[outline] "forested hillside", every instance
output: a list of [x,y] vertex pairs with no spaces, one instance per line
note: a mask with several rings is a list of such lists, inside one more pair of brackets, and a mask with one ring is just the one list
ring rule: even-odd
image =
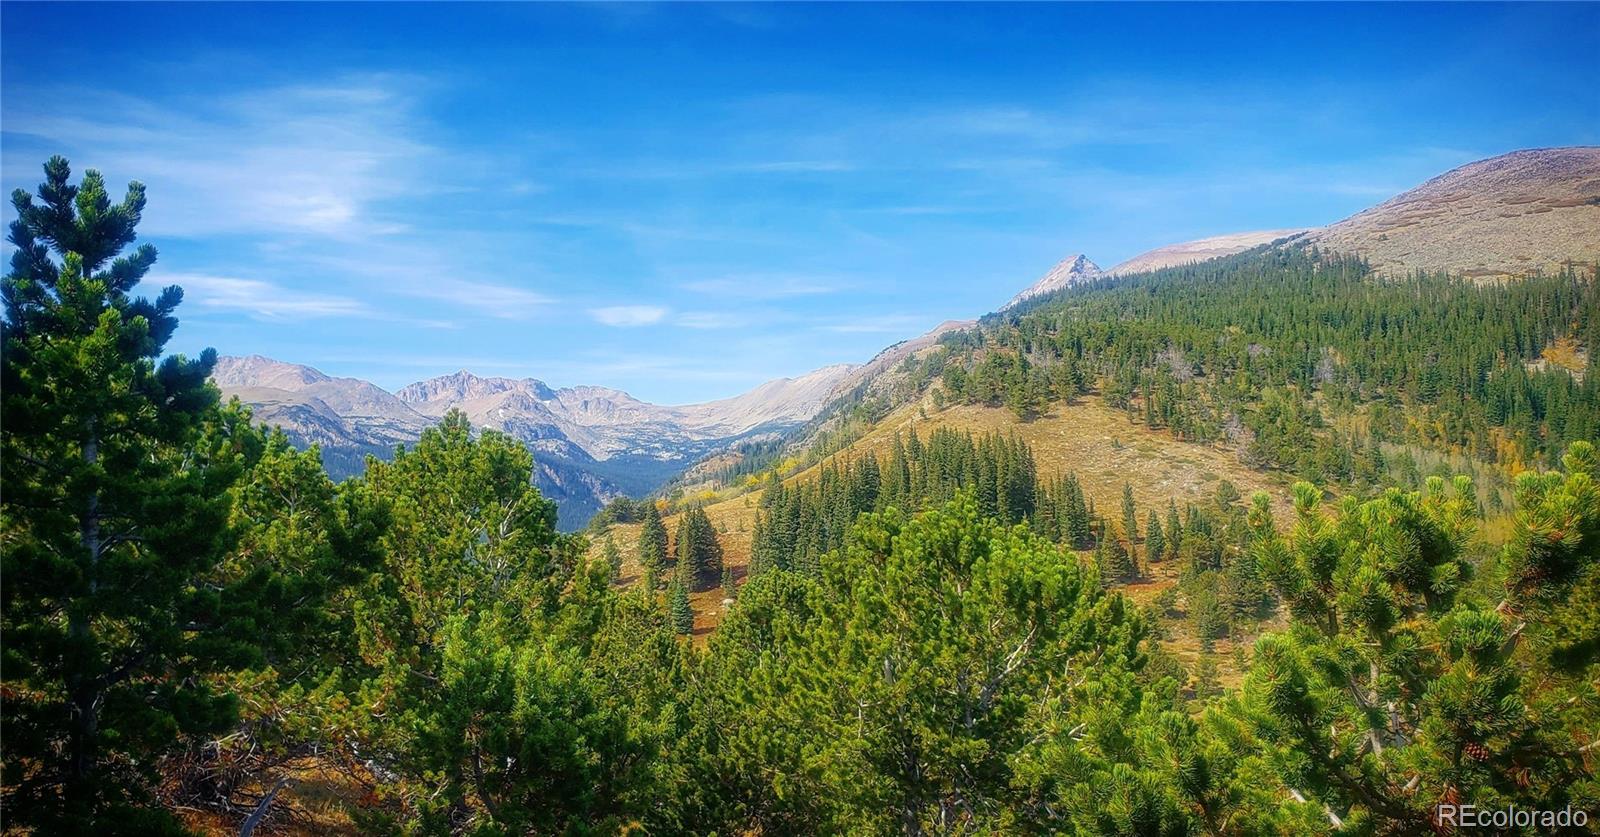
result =
[[1593,346],[1600,335],[1600,296],[1595,290],[1592,265],[1509,283],[1481,284],[1441,275],[1375,280],[1359,260],[1292,246],[1156,272],[1088,288],[1070,289],[985,320],[979,328],[947,336],[911,375],[937,381],[947,401],[1007,406],[1026,421],[1052,400],[1074,398],[1092,391],[1144,423],[1183,440],[1236,442],[1256,464],[1285,468],[1304,478],[1345,483],[1360,478],[1362,442],[1414,442],[1521,469],[1533,464],[1550,465],[1568,443],[1600,434],[1600,381],[1587,373],[1587,353],[1558,353],[1562,346]]
[[[449,411],[391,459],[334,484],[314,448],[299,452],[207,383],[217,357],[166,354],[183,303],[181,288],[138,295],[157,250],[135,241],[146,198],[137,182],[115,203],[97,171],[74,183],[66,160],[52,158],[37,196],[17,191],[4,295],[0,496],[5,827],[27,833],[740,833],[1413,834],[1433,831],[1439,804],[1600,812],[1592,749],[1600,738],[1600,390],[1592,368],[1600,315],[1593,268],[1488,285],[1441,276],[1376,278],[1361,261],[1305,247],[1256,251],[1196,266],[1070,286],[917,348],[850,391],[800,446],[753,445],[692,491],[609,507],[588,535],[559,533],[555,506],[534,487],[535,456],[521,441]],[[1483,473],[1489,486],[1432,472],[1455,464]]]

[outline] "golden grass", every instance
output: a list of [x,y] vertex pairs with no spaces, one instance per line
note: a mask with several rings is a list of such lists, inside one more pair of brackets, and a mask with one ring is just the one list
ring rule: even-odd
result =
[[[886,457],[897,429],[904,435],[913,429],[924,438],[936,428],[946,427],[976,433],[1016,433],[1031,446],[1042,479],[1073,472],[1101,515],[1119,516],[1123,483],[1131,484],[1142,523],[1149,509],[1164,510],[1170,497],[1179,504],[1209,502],[1221,480],[1227,479],[1246,497],[1258,489],[1270,492],[1279,520],[1287,519],[1289,507],[1282,480],[1244,467],[1232,451],[1179,441],[1162,432],[1149,430],[1094,398],[1069,405],[1056,404],[1050,413],[1025,424],[1008,410],[965,405],[934,411],[926,400],[899,408],[848,448],[786,479],[786,484],[811,480],[825,463],[834,460],[852,461],[870,451]],[[706,510],[723,546],[725,565],[731,567],[739,584],[748,568],[751,538],[761,491],[755,490],[706,505]],[[719,622],[725,610],[721,588],[691,592],[690,599],[696,614],[694,636],[701,641]],[[629,587],[643,576],[634,551],[639,525],[618,523],[609,530],[625,558],[618,583]],[[1147,599],[1172,583],[1172,579],[1150,581],[1149,589],[1137,591]],[[605,535],[591,544],[591,556],[599,556]],[[669,533],[676,529],[677,514],[665,519]]]

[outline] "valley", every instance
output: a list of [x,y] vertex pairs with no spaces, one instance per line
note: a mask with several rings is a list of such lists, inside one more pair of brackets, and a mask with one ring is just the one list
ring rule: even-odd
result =
[[[612,388],[585,386],[553,389],[534,379],[481,378],[464,371],[414,383],[392,395],[362,380],[330,378],[311,368],[260,357],[222,359],[214,376],[225,397],[240,397],[265,425],[282,427],[297,445],[319,444],[329,472],[337,478],[360,472],[366,455],[389,456],[395,445],[415,440],[425,427],[451,409],[463,409],[476,426],[506,431],[536,452],[538,487],[560,504],[562,528],[580,529],[609,499],[643,496],[663,487],[703,459],[750,440],[805,445],[806,425],[827,407],[871,391],[883,395],[906,358],[935,344],[942,335],[973,326],[970,321],[945,323],[925,335],[896,344],[864,364],[827,367],[794,378],[774,380],[744,394],[704,404],[670,407],[648,404]],[[1083,254],[1069,255],[999,309],[1002,313],[1066,289],[1211,261],[1262,247],[1311,245],[1370,259],[1378,272],[1439,271],[1478,279],[1557,271],[1564,265],[1593,266],[1600,255],[1600,148],[1569,148],[1518,152],[1456,169],[1348,219],[1313,230],[1284,229],[1224,235],[1155,248],[1104,271]],[[1440,224],[1449,226],[1448,238],[1438,235]],[[1431,244],[1406,243],[1421,235]]]
[[1580,33],[1600,31],[1600,3],[819,3],[0,3],[0,177],[9,196],[0,282],[0,835],[263,837],[935,836],[1386,837],[1592,833],[1600,819],[1600,73]]
[[644,496],[708,453],[737,442],[776,436],[809,420],[852,366],[827,367],[796,378],[774,380],[738,397],[671,408],[641,402],[620,391],[599,387],[550,388],[536,379],[481,378],[465,371],[413,383],[392,394],[360,379],[329,377],[309,367],[254,356],[220,358],[212,377],[226,398],[238,397],[263,425],[281,428],[299,448],[318,444],[329,473],[337,479],[362,472],[366,456],[392,457],[395,445],[415,442],[422,430],[453,409],[463,410],[476,427],[503,431],[535,451],[539,490],[559,503],[563,528],[579,529],[605,502],[619,496]]
[[[1236,451],[1175,441],[1169,436],[1129,421],[1127,415],[1089,397],[1023,424],[1005,409],[961,405],[938,410],[930,398],[902,406],[849,446],[785,478],[789,486],[813,480],[824,466],[870,455],[887,458],[894,435],[917,432],[925,437],[937,429],[1017,435],[1031,447],[1043,481],[1075,473],[1096,509],[1115,510],[1125,484],[1131,486],[1139,510],[1165,509],[1169,500],[1180,506],[1209,503],[1224,480],[1245,496],[1264,490],[1274,498],[1274,511],[1281,519],[1290,516],[1286,479],[1242,466]],[[762,491],[758,483],[718,490],[703,485],[699,494],[691,486],[676,503],[702,502],[723,547],[723,561],[740,581],[747,576]],[[640,524],[622,522],[591,533],[589,557],[601,561],[610,539],[624,555],[618,583],[626,588],[637,584],[644,575],[635,547]],[[718,625],[729,608],[721,588],[714,586],[689,593],[695,614],[693,634],[702,643]],[[1177,582],[1178,567],[1174,561],[1150,565],[1148,576],[1123,588],[1134,600],[1146,605]],[[1199,654],[1199,640],[1181,627],[1166,639],[1166,647],[1191,668]],[[1224,682],[1234,681],[1240,673],[1233,663],[1232,647],[1242,641],[1236,637],[1219,641],[1218,660]],[[680,513],[665,516],[668,531],[675,531]]]

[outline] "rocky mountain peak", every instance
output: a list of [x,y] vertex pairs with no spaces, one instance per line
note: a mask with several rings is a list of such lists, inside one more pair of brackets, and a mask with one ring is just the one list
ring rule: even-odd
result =
[[1046,294],[1074,285],[1092,281],[1101,278],[1104,274],[1098,266],[1084,254],[1079,253],[1067,257],[1059,262],[1038,280],[1010,300],[1001,310],[1006,310],[1015,306],[1028,299]]
[[328,376],[308,366],[282,362],[259,355],[244,356],[220,356],[211,376],[220,388],[227,389],[233,387],[251,386],[266,387],[292,391],[299,390],[307,386],[331,380]]
[[541,381],[532,378],[514,379],[499,377],[480,377],[464,369],[451,374],[432,378],[405,386],[396,393],[397,397],[408,403],[419,404],[434,402],[456,403],[484,398],[507,392],[520,392],[527,393],[540,400],[549,400],[557,394]]

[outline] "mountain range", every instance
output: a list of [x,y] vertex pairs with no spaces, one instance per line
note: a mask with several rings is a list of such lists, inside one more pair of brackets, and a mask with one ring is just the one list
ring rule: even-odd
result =
[[[906,358],[935,344],[941,335],[972,326],[972,321],[949,321],[923,335],[891,345],[865,364],[829,366],[795,378],[776,379],[735,397],[701,404],[669,406],[646,403],[618,390],[593,385],[554,389],[537,380],[479,377],[465,370],[411,384],[393,394],[360,379],[331,377],[309,367],[257,356],[220,358],[213,378],[223,393],[253,406],[258,421],[283,428],[296,445],[319,444],[327,469],[337,477],[360,472],[366,455],[390,456],[395,445],[414,441],[424,428],[450,409],[464,410],[475,426],[505,431],[534,450],[539,488],[560,504],[562,528],[578,528],[611,497],[652,492],[705,456],[741,441],[777,438],[806,424],[833,400],[872,389]],[[1081,252],[1062,260],[1000,309],[1074,285],[1232,255],[1254,248],[1304,242],[1365,257],[1378,273],[1448,272],[1480,280],[1500,280],[1575,264],[1592,269],[1600,260],[1600,147],[1523,150],[1462,166],[1338,223],[1315,229],[1283,229],[1229,234],[1155,248],[1104,271]]]
[[362,379],[330,377],[308,366],[252,356],[219,358],[212,378],[226,397],[236,397],[252,407],[259,422],[282,428],[297,446],[319,445],[328,471],[337,478],[360,472],[367,455],[391,456],[395,445],[413,442],[450,409],[461,409],[476,427],[502,431],[524,442],[536,455],[537,481],[542,491],[560,504],[562,527],[578,527],[611,497],[648,493],[709,452],[733,443],[783,433],[815,415],[853,365],[828,366],[799,377],[773,380],[739,396],[701,404],[670,406],[653,405],[614,389],[588,386],[555,389],[538,380],[475,376],[466,370],[413,383],[392,394]]

